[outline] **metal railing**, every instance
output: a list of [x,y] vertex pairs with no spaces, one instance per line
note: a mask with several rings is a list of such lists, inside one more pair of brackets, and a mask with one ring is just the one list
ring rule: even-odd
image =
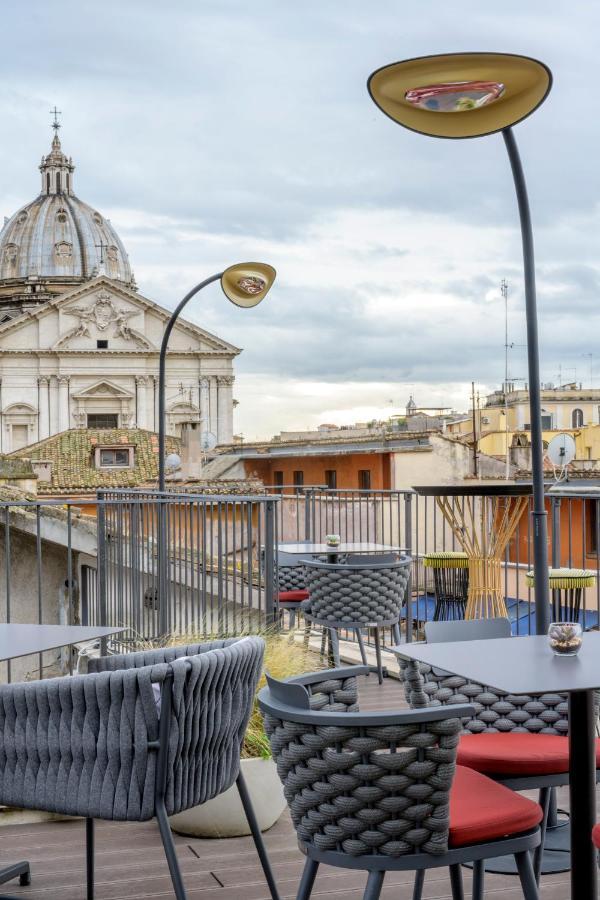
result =
[[[95,624],[125,626],[127,630],[120,642],[139,645],[165,635],[212,636],[261,630],[275,621],[274,571],[277,539],[276,497],[161,495],[151,492],[115,491],[101,493],[96,499],[81,501],[4,501],[0,503],[0,621],[54,624]],[[59,651],[0,668],[1,679],[21,678],[70,671],[73,662],[64,651]],[[165,524],[166,578],[161,591],[159,577],[159,526]],[[260,567],[262,549],[266,565]]]
[[[213,496],[135,491],[104,491],[95,499],[83,501],[0,501],[0,620],[7,622],[125,625],[128,630],[122,640],[138,643],[170,634],[231,634],[255,630],[279,622],[275,592],[278,542],[301,540],[322,541],[327,533],[339,533],[344,541],[373,541],[401,548],[413,557],[412,578],[401,624],[403,640],[411,640],[434,612],[432,571],[422,566],[425,553],[456,548],[456,540],[432,497],[421,497],[410,491],[334,491],[320,487],[278,488],[259,496]],[[598,575],[595,587],[587,588],[582,613],[584,627],[597,627],[600,617],[600,487],[597,492],[576,491],[548,497],[550,564],[589,569]],[[508,547],[502,565],[503,585],[515,634],[534,632],[535,595],[524,578],[532,563],[532,537],[529,516],[525,513]],[[0,666],[1,679],[68,671],[73,665],[65,650]],[[159,554],[161,522],[166,536],[164,578],[161,589]]]

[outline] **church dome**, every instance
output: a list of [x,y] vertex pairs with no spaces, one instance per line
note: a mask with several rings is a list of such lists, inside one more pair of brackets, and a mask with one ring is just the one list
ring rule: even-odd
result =
[[129,287],[136,286],[126,251],[118,235],[108,220],[76,196],[73,189],[74,162],[63,153],[58,135],[58,124],[54,123],[55,132],[50,153],[43,158],[40,166],[42,189],[38,197],[20,209],[6,221],[0,235],[0,285],[39,281],[50,289],[64,285],[64,289],[102,275],[109,277]]

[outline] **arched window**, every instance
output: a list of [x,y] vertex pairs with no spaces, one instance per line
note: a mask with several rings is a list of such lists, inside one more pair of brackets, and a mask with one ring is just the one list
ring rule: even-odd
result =
[[68,173],[66,176],[66,190],[68,194],[70,191],[70,176]]
[[50,194],[50,173],[47,173],[46,178],[46,185],[47,193]]
[[583,427],[583,410],[577,408],[572,411],[572,428],[579,428]]
[[56,185],[57,193],[61,193],[61,178],[60,173],[57,172],[56,177]]

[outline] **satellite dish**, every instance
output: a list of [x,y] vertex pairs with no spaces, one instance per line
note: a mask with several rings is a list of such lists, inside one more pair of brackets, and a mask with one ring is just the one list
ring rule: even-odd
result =
[[172,453],[167,456],[165,460],[165,464],[166,468],[170,470],[174,470],[178,469],[181,465],[181,460],[180,456],[176,453]]
[[209,431],[206,431],[201,434],[200,443],[201,448],[205,453],[212,450],[216,447],[217,443],[217,438],[215,434]]
[[564,468],[575,458],[576,452],[576,446],[574,438],[569,434],[566,433],[557,435],[549,442],[546,454],[548,458],[555,467],[560,468]]

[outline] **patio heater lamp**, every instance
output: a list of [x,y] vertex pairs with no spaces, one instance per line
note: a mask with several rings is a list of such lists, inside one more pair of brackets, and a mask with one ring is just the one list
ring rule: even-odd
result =
[[[159,491],[162,495],[165,489],[166,449],[166,414],[165,403],[166,381],[166,359],[168,342],[173,328],[180,314],[189,301],[203,288],[216,281],[220,281],[224,293],[231,302],[239,307],[250,308],[259,304],[269,291],[276,277],[276,270],[266,263],[247,262],[234,264],[225,270],[204,280],[187,293],[174,311],[166,326],[161,345],[159,365],[159,435],[158,458],[158,479]],[[159,506],[158,584],[159,588],[159,623],[162,636],[167,635],[169,627],[167,594],[168,590],[167,521],[164,499],[160,496]]]
[[550,91],[553,76],[547,66],[537,60],[519,55],[492,53],[459,53],[415,58],[387,65],[375,71],[368,79],[368,90],[375,104],[392,120],[410,130],[433,137],[453,139],[473,138],[501,132],[508,152],[518,203],[523,249],[532,455],[534,562],[536,593],[536,629],[538,634],[546,634],[550,620],[547,547],[547,518],[544,503],[543,457],[538,336],[533,235],[525,178],[512,126],[523,120],[539,107]]
[[165,444],[166,422],[165,396],[166,388],[166,359],[168,342],[173,328],[180,314],[189,301],[203,288],[216,281],[220,281],[224,293],[234,305],[245,308],[254,307],[262,301],[270,289],[276,277],[275,269],[266,263],[238,263],[204,280],[187,293],[174,311],[165,329],[161,345],[159,367],[159,451],[158,470],[159,492],[165,492],[166,448]]

